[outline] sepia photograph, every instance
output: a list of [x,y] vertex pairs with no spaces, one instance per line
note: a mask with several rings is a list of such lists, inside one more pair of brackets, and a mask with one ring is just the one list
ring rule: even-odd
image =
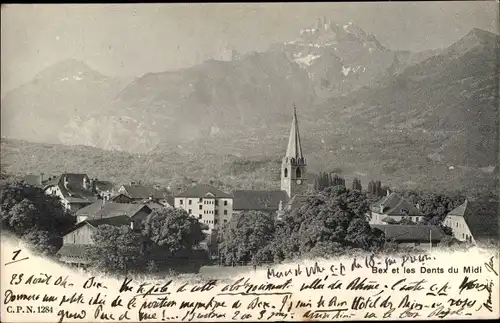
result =
[[499,319],[500,315],[499,281],[500,149],[500,26],[498,1],[407,2],[35,4],[5,4],[1,6],[1,147],[0,154],[1,270],[1,322],[46,322],[273,321]]

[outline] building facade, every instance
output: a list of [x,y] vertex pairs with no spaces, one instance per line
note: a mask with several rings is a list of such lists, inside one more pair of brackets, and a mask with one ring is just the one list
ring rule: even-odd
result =
[[198,219],[200,223],[206,224],[210,233],[221,224],[229,222],[233,214],[233,197],[230,195],[212,186],[204,184],[196,184],[185,191],[179,194],[174,197],[174,204],[175,208],[180,208],[185,210],[192,216]]
[[392,224],[400,221],[404,219],[407,219],[414,223],[418,223],[423,219],[423,214],[410,202],[395,193],[390,193],[371,206],[369,217],[369,224]]
[[96,183],[94,179],[90,179],[86,174],[65,173],[58,177],[56,177],[46,184],[43,189],[46,194],[56,196],[59,198],[63,206],[69,211],[74,212],[90,204],[94,203],[97,199]]
[[499,207],[498,202],[480,201],[470,201],[466,199],[463,204],[449,212],[445,218],[442,224],[452,229],[453,235],[457,240],[476,244],[479,242],[494,241],[498,241],[499,233]]

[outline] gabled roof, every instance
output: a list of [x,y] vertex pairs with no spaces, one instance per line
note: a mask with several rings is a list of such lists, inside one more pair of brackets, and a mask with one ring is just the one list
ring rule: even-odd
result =
[[420,242],[439,241],[445,237],[446,235],[439,226],[417,225],[395,225],[389,224],[385,225],[381,224],[370,224],[372,228],[380,230],[385,233],[385,240],[393,240],[397,242]]
[[132,198],[122,193],[118,193],[120,194],[115,195],[109,199],[111,200],[109,201],[115,201],[119,198],[124,198],[129,201],[132,202],[133,200]]
[[274,191],[252,190],[235,190],[233,193],[234,202],[233,200],[233,210],[250,210],[273,211],[278,211],[280,202],[284,205],[288,202],[288,196],[286,191],[278,190]]
[[[124,215],[131,217],[143,209],[146,205],[142,204],[122,203],[117,203],[108,201],[103,204],[103,200],[99,200],[83,208],[76,211],[75,214],[77,216],[87,216],[90,218],[99,217],[111,217],[115,216]],[[150,208],[145,211],[151,211]]]
[[390,193],[389,195],[385,196],[371,206],[372,211],[377,213],[382,214],[389,216],[400,216],[405,215],[405,210],[407,211],[408,216],[424,216],[414,205],[395,193]]
[[[65,173],[57,177],[45,184],[44,189],[50,186],[58,186],[64,198],[71,202],[78,203],[84,203],[87,201],[93,202],[97,199],[95,195],[92,191],[90,187],[90,180],[86,174]],[[83,185],[85,177],[89,182],[89,186],[86,190]],[[67,180],[67,186],[64,185],[65,179]]]
[[102,191],[108,191],[113,189],[115,185],[112,182],[106,181],[97,180],[95,184],[97,190]]
[[206,198],[210,197],[225,198],[231,198],[232,196],[210,185],[204,184],[198,184],[191,187],[175,196],[176,197],[184,197],[201,198],[205,197]]
[[90,225],[92,227],[96,228],[100,225],[112,225],[114,226],[129,225],[131,221],[130,217],[129,217],[125,215],[120,215],[122,216],[107,217],[90,219],[87,219],[76,224],[63,235],[66,235],[86,225]]
[[146,205],[140,204],[118,203],[109,202],[105,204],[102,208],[97,210],[94,214],[89,215],[89,220],[94,219],[108,218],[120,216],[126,216],[130,217],[130,218],[134,216],[139,212],[144,209],[144,210],[149,213],[153,210]]
[[449,212],[448,215],[465,217],[464,219],[474,239],[483,239],[498,238],[499,234],[499,202],[471,201],[466,200],[463,204]]
[[166,194],[163,192],[151,186],[146,186],[134,184],[132,185],[125,185],[121,186],[125,189],[127,195],[132,198],[135,199],[143,199],[151,197],[156,198],[164,198]]

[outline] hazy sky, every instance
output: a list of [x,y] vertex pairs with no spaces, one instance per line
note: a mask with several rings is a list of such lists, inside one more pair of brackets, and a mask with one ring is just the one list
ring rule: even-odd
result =
[[1,16],[1,77],[2,93],[31,79],[43,69],[59,61],[69,58],[80,59],[93,68],[107,75],[119,75],[138,76],[148,72],[158,72],[196,64],[204,58],[213,56],[225,43],[241,52],[265,50],[271,43],[285,41],[297,37],[300,29],[315,25],[317,17],[325,16],[334,22],[343,23],[351,20],[366,31],[374,34],[384,46],[394,49],[407,49],[416,51],[447,46],[466,34],[471,28],[475,27],[498,33],[498,3],[494,1],[484,2],[471,1],[467,2],[437,2],[393,3],[389,2],[353,3],[195,4],[119,4],[107,5],[93,4],[71,5],[48,4],[42,5],[2,5]]

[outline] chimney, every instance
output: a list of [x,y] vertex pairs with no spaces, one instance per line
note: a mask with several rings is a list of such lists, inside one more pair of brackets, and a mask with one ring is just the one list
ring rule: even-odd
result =
[[84,176],[83,181],[83,187],[86,191],[89,187],[88,182],[88,180],[87,176]]
[[66,190],[67,188],[68,190],[68,179],[66,175],[64,175],[63,180],[63,184]]
[[103,209],[106,202],[106,200],[107,199],[103,198],[102,199],[101,209]]
[[418,203],[417,202],[416,207],[419,211],[420,209],[420,204]]
[[43,179],[44,173],[42,173],[44,172],[40,173],[39,181],[39,185],[42,185],[43,183]]
[[91,178],[90,184],[92,192],[92,193],[96,193],[97,191],[97,185],[98,179],[96,178],[92,179]]
[[390,194],[391,193],[389,189],[387,189],[386,194],[388,197]]

